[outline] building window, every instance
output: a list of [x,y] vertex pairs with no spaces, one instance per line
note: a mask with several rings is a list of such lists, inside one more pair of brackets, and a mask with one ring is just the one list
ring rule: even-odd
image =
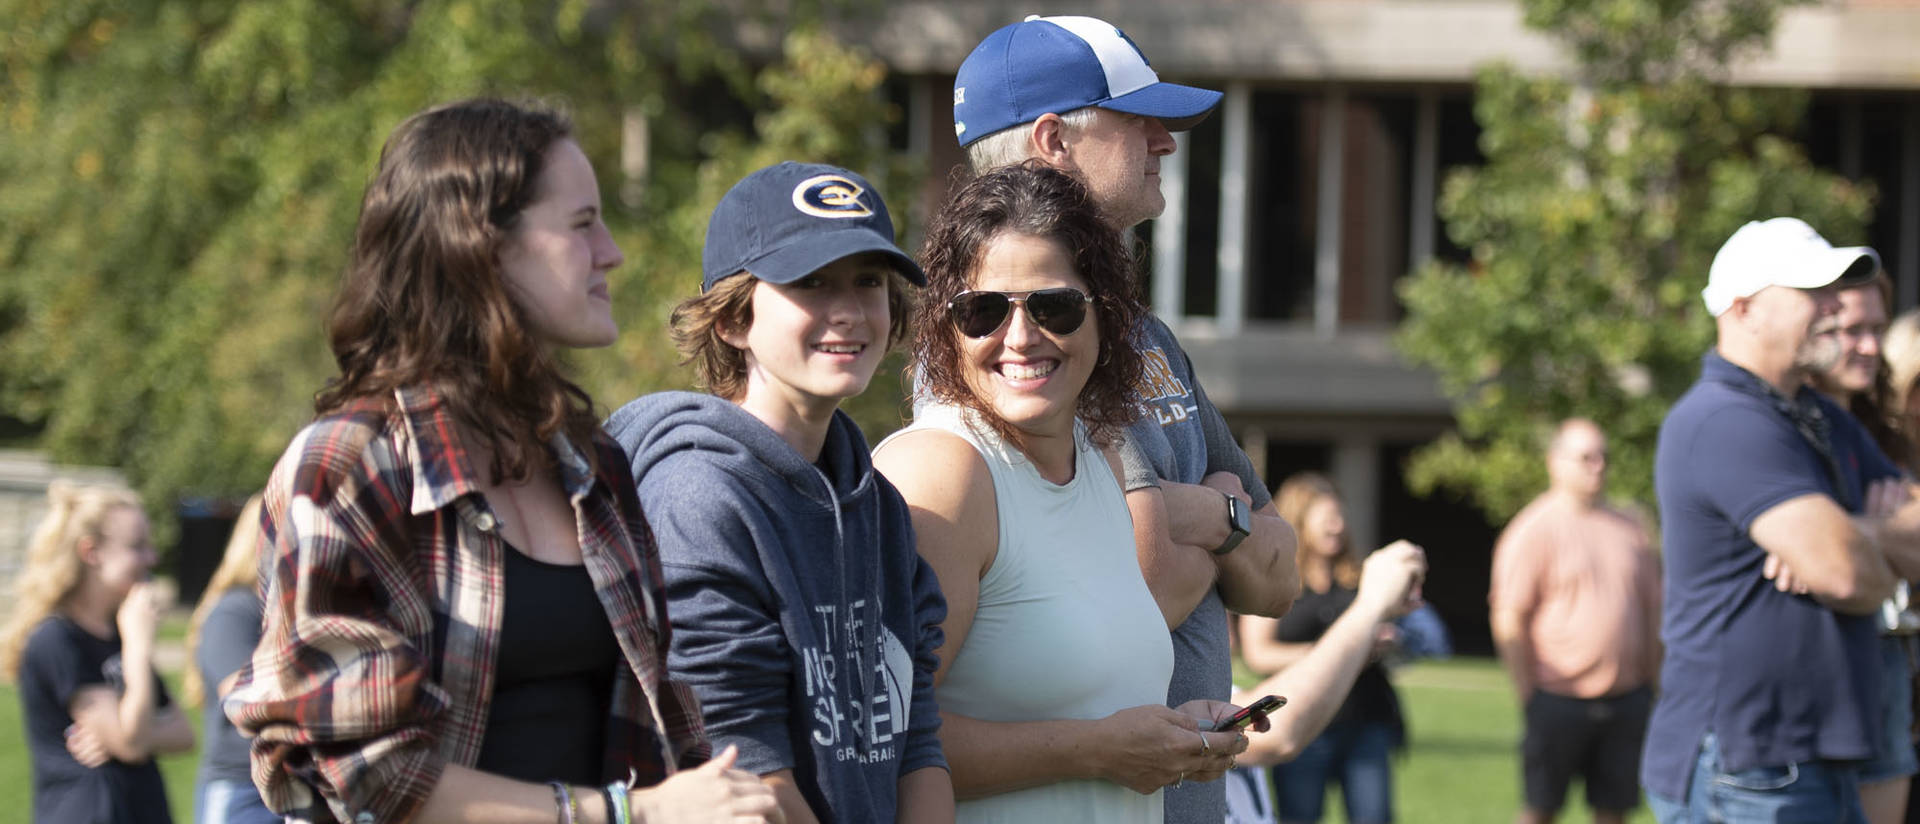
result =
[[1395,293],[1396,282],[1429,257],[1460,261],[1467,255],[1447,240],[1433,208],[1441,174],[1455,165],[1478,162],[1478,129],[1463,90],[1256,89],[1230,85],[1221,111],[1184,136],[1180,154],[1162,163],[1182,183],[1172,188],[1168,212],[1175,217],[1153,237],[1166,248],[1154,250],[1156,306],[1183,317],[1211,319],[1223,334],[1231,334],[1247,323],[1312,327],[1328,334],[1345,324],[1379,328],[1396,323],[1404,315]]
[[1353,95],[1346,101],[1340,171],[1341,186],[1338,319],[1343,323],[1379,324],[1391,321],[1397,314],[1393,283],[1408,271],[1409,208],[1412,198],[1416,98],[1411,95]]
[[1181,257],[1184,273],[1183,302],[1187,316],[1211,317],[1215,316],[1218,291],[1217,251],[1219,236],[1223,118],[1216,116],[1205,120],[1187,134],[1185,142],[1187,194],[1184,203],[1186,214],[1185,242]]
[[1797,137],[1811,162],[1855,181],[1873,184],[1877,198],[1865,242],[1881,254],[1883,265],[1896,284],[1896,306],[1909,307],[1920,301],[1920,242],[1908,228],[1920,224],[1920,95],[1904,92],[1886,93],[1818,92],[1806,108]]
[[[1250,319],[1310,323],[1313,318],[1317,219],[1314,208],[1318,191],[1318,122],[1325,105],[1319,95],[1257,90],[1251,99],[1251,151],[1248,162],[1247,311]],[[1213,201],[1218,202],[1217,185]]]
[[[1472,97],[1463,94],[1444,97],[1437,101],[1436,146],[1436,162],[1437,176],[1434,206],[1448,174],[1458,167],[1484,165],[1485,159],[1479,148],[1480,128],[1474,116]],[[1429,217],[1433,241],[1430,252],[1434,259],[1464,266],[1471,261],[1471,250],[1457,245],[1447,233],[1444,221],[1438,216],[1437,207]],[[1403,309],[1396,307],[1396,318],[1404,315]]]
[[1264,441],[1266,453],[1261,475],[1272,491],[1276,491],[1289,477],[1304,472],[1313,472],[1330,475],[1333,462],[1333,446],[1326,440],[1312,441],[1282,440],[1269,438]]

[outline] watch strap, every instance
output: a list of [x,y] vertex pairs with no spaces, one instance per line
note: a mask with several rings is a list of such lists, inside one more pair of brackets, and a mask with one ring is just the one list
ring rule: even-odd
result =
[[1250,533],[1250,514],[1241,501],[1232,495],[1223,492],[1228,508],[1227,514],[1229,534],[1219,547],[1215,548],[1212,553],[1217,556],[1225,555],[1233,551]]

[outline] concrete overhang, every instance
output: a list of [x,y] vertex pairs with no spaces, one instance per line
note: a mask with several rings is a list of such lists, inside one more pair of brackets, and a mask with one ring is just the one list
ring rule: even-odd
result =
[[1173,324],[1210,399],[1228,415],[1446,416],[1452,411],[1431,373],[1408,364],[1393,348],[1389,332],[1383,329],[1343,329],[1325,337],[1306,327],[1256,325],[1230,337],[1222,337],[1209,321],[1191,320]]
[[[1568,66],[1566,56],[1551,40],[1525,27],[1518,4],[1509,0],[1301,0],[1263,3],[1240,0],[1194,0],[1179,3],[1133,0],[1037,4],[1029,0],[974,0],[970,2],[909,1],[891,4],[883,16],[843,26],[844,36],[869,48],[900,72],[949,75],[987,32],[1032,13],[1089,14],[1114,22],[1140,42],[1162,75],[1281,83],[1337,80],[1379,82],[1458,83],[1471,81],[1478,66],[1504,59],[1528,71],[1558,71]],[[1920,3],[1891,0],[1792,9],[1782,15],[1771,52],[1737,64],[1732,81],[1750,85],[1873,88],[1920,87]]]

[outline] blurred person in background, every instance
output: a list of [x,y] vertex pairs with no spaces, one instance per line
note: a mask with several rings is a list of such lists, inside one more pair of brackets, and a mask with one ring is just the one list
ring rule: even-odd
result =
[[139,498],[127,489],[54,483],[48,490],[48,513],[31,537],[9,617],[0,629],[0,673],[17,684],[32,774],[32,821],[36,824],[171,824],[165,786],[154,755],[187,751],[195,744],[190,722],[170,698],[152,662],[162,604],[150,576],[158,559]]
[[1420,594],[1427,567],[1423,549],[1402,539],[1371,553],[1363,564],[1356,599],[1298,661],[1252,686],[1236,690],[1233,703],[1245,706],[1271,695],[1288,699],[1284,707],[1268,716],[1270,730],[1249,738],[1249,748],[1238,757],[1238,766],[1226,776],[1228,824],[1277,824],[1277,814],[1268,775],[1271,766],[1293,760],[1319,736],[1343,705],[1359,674],[1373,661],[1381,628],[1399,624],[1425,607]]
[[1886,365],[1886,389],[1880,411],[1898,440],[1882,442],[1885,452],[1912,478],[1920,478],[1920,392],[1915,391],[1920,385],[1920,308],[1901,313],[1889,323],[1883,338],[1883,359]]
[[[1422,548],[1401,539],[1370,553],[1363,563],[1354,600],[1299,659],[1255,685],[1236,691],[1234,704],[1246,705],[1268,694],[1288,698],[1286,706],[1270,716],[1270,731],[1250,738],[1249,748],[1237,759],[1242,766],[1266,767],[1295,760],[1339,713],[1360,674],[1373,664],[1382,632],[1423,605],[1421,590],[1428,565]],[[1243,615],[1239,620],[1244,626],[1256,620]]]
[[[1388,620],[1373,622],[1368,658],[1329,725],[1290,761],[1276,765],[1272,772],[1279,820],[1284,824],[1307,824],[1321,820],[1327,788],[1336,782],[1340,786],[1347,820],[1356,824],[1383,824],[1393,821],[1391,754],[1405,745],[1406,733],[1399,700],[1381,660],[1397,646],[1398,628]],[[1301,548],[1297,556],[1303,591],[1290,612],[1278,619],[1250,616],[1241,618],[1240,639],[1244,661],[1255,671],[1268,676],[1298,665],[1356,604],[1364,561],[1348,539],[1342,501],[1330,479],[1310,471],[1289,477],[1274,495],[1279,516],[1298,528]],[[1369,609],[1378,609],[1378,602],[1368,601]]]
[[[1866,283],[1838,290],[1839,310],[1822,321],[1822,330],[1837,335],[1841,355],[1831,366],[1809,374],[1810,385],[1858,419],[1887,455],[1897,461],[1911,453],[1891,402],[1887,368],[1882,356],[1888,323],[1891,283],[1883,272]],[[1897,824],[1905,819],[1910,780],[1920,768],[1913,744],[1913,639],[1920,626],[1920,617],[1907,613],[1908,581],[1897,581],[1894,596],[1882,605],[1879,644],[1883,666],[1880,723],[1874,757],[1860,766],[1860,793],[1868,824]],[[1776,585],[1792,589],[1791,572],[1776,573]]]
[[261,495],[250,496],[240,511],[224,553],[190,619],[186,640],[190,664],[182,680],[182,703],[209,708],[202,717],[202,747],[195,791],[195,819],[198,824],[271,824],[282,819],[268,809],[251,780],[250,742],[240,735],[220,708],[221,699],[229,692],[240,670],[251,657],[261,635],[262,609],[258,589]]
[[963,822],[1162,822],[1162,787],[1219,778],[1247,743],[1243,734],[1202,730],[1237,709],[1224,702],[1198,700],[1170,708],[1165,701],[1174,658],[1170,633],[1202,595],[1193,591],[1185,602],[1157,601],[1141,573],[1113,442],[1141,410],[1133,395],[1142,367],[1131,333],[1143,312],[1131,258],[1076,176],[1034,162],[990,171],[966,184],[932,219],[920,260],[928,280],[917,311],[913,364],[926,397],[910,426],[879,444],[874,461],[910,505],[919,550],[937,574],[948,604],[935,689],[942,715],[941,735]]
[[[1914,440],[1903,422],[1901,405],[1906,399],[1896,391],[1903,373],[1910,384],[1915,376],[1904,373],[1893,357],[1895,347],[1905,356],[1909,348],[1920,346],[1920,317],[1909,316],[1897,330],[1891,318],[1892,284],[1883,271],[1868,282],[1836,291],[1840,309],[1822,321],[1821,331],[1837,334],[1841,353],[1834,366],[1809,375],[1810,386],[1845,408],[1867,430],[1886,455],[1911,474]],[[1920,363],[1905,368],[1920,369]]]
[[[1898,439],[1882,446],[1906,473],[1910,484],[1920,476],[1920,454],[1916,454],[1916,444],[1920,444],[1920,392],[1914,391],[1920,382],[1920,308],[1900,313],[1889,323],[1883,339],[1883,359],[1886,367],[1884,400],[1881,410]],[[1913,784],[1920,781],[1920,774],[1909,781],[1905,821],[1909,824],[1920,824],[1920,804],[1913,803],[1914,793]],[[1920,689],[1915,689],[1916,696],[1920,696]]]
[[294,437],[264,492],[263,637],[224,706],[238,729],[251,736],[255,780],[270,810],[298,819],[396,824],[782,820],[772,792],[723,752],[711,760],[692,693],[665,675],[671,631],[659,562],[622,449],[600,429],[591,399],[562,369],[563,350],[607,346],[617,338],[607,276],[624,260],[604,223],[597,177],[564,118],[548,110],[477,98],[438,106],[409,117],[389,137],[366,193],[328,335],[340,373],[316,396],[317,419]]
[[1495,545],[1488,596],[1492,636],[1523,709],[1524,729],[1521,750],[1524,805],[1518,819],[1521,824],[1544,824],[1557,818],[1572,779],[1580,776],[1596,824],[1619,824],[1639,802],[1639,761],[1660,661],[1660,565],[1641,522],[1606,503],[1607,439],[1593,421],[1575,417],[1558,425],[1545,453],[1550,487],[1514,516]]

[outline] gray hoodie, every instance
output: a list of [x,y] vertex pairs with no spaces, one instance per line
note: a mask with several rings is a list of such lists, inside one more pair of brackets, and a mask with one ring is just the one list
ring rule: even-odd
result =
[[932,570],[917,556],[906,504],[891,484],[872,470],[866,441],[849,416],[836,411],[818,464],[808,462],[762,422],[731,402],[705,394],[670,392],[641,397],[618,410],[605,425],[630,456],[638,494],[662,556],[673,632],[668,669],[696,691],[715,750],[738,744],[740,768],[759,774],[790,768],[811,807],[823,821],[876,822],[894,820],[898,778],[923,767],[944,767],[932,681],[946,608]]

